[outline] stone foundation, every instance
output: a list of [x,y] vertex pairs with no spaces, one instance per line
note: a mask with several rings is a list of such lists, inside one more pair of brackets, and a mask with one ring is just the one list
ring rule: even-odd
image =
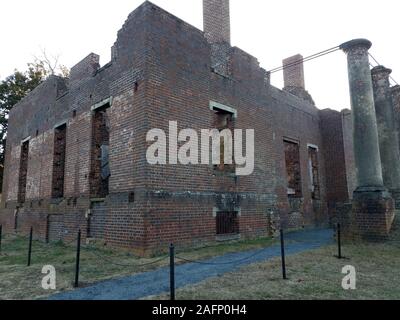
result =
[[354,192],[354,197],[352,207],[351,227],[352,237],[354,240],[377,241],[382,241],[387,239],[391,230],[395,215],[395,208],[394,201],[386,190],[361,190],[359,189]]
[[396,212],[400,211],[400,190],[398,189],[394,190],[390,190],[391,195],[395,203]]

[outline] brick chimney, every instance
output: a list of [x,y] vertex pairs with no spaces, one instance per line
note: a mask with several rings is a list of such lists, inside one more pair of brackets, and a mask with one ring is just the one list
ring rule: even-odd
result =
[[304,72],[303,60],[303,56],[299,54],[292,56],[283,60],[283,64],[284,70],[283,68],[284,82],[284,90],[314,105],[315,104],[310,94],[306,91],[305,87]]
[[284,71],[283,69],[284,79],[284,87],[294,87],[301,88],[305,89],[304,72],[303,59],[303,55],[298,54],[290,57],[283,60]]
[[229,0],[203,0],[203,17],[204,31],[206,37],[210,43],[216,43],[225,42],[230,44],[230,19]]

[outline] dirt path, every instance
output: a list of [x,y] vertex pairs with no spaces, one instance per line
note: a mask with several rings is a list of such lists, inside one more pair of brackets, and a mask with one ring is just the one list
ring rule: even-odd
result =
[[[53,300],[133,300],[138,299],[152,295],[158,295],[169,291],[169,267],[164,267],[156,270],[144,273],[101,282],[89,287],[74,290],[53,295],[48,299]],[[275,257],[280,256],[280,245],[275,245],[260,250],[256,250],[227,254],[214,258],[193,263],[189,262],[176,266],[175,270],[176,288],[178,288],[198,283],[211,277],[216,277],[235,270],[246,265],[268,260]],[[314,229],[310,230],[300,231],[287,234],[286,254],[288,255],[314,249],[333,243],[333,232],[329,229]],[[180,258],[186,258],[178,255],[177,260]]]

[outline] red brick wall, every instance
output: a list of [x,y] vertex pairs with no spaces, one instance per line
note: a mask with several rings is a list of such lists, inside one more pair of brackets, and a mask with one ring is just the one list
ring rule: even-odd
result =
[[294,87],[305,88],[304,71],[303,61],[302,63],[303,57],[299,54],[285,59],[283,61],[284,71],[283,69],[284,79],[284,87]]
[[78,113],[75,117],[69,119],[67,127],[66,149],[65,178],[64,193],[66,198],[82,196],[83,195],[89,196],[89,180],[90,162],[91,130],[92,118],[90,112]]
[[353,128],[351,111],[347,109],[341,112],[342,118],[342,122],[343,136],[345,159],[346,175],[347,187],[348,195],[349,199],[353,199],[353,193],[356,188],[356,173],[354,153],[353,138]]
[[229,0],[204,0],[203,3],[204,28],[205,34],[207,38],[210,42],[230,42],[230,15]]
[[66,139],[66,125],[62,125],[64,126],[59,127],[54,130],[54,140],[53,163],[52,188],[52,198],[60,198],[64,196],[64,179],[65,173]]
[[320,111],[322,133],[324,144],[323,152],[325,156],[326,171],[325,173],[326,177],[327,199],[331,218],[338,214],[338,210],[342,210],[343,204],[350,203],[353,196],[353,192],[356,186],[356,182],[354,162],[354,158],[352,136],[352,124],[351,113],[348,109],[341,112],[326,109]]
[[[3,202],[7,207],[1,210],[0,222],[5,224],[7,230],[12,230],[14,211],[18,211],[18,231],[25,232],[33,225],[37,236],[51,240],[74,238],[80,227],[86,236],[88,225],[93,232],[92,236],[101,237],[110,245],[132,248],[143,254],[153,250],[165,250],[171,241],[183,246],[216,240],[215,210],[239,212],[240,236],[244,238],[270,235],[279,225],[279,220],[287,227],[297,227],[326,221],[327,167],[320,113],[313,105],[288,93],[270,86],[256,58],[235,47],[228,49],[226,74],[222,75],[211,70],[211,46],[202,32],[147,2],[131,14],[120,31],[113,50],[113,61],[99,69],[94,60],[86,58],[76,68],[76,74],[69,83],[59,78],[51,78],[14,109],[10,116],[10,142],[6,155],[6,171]],[[215,172],[213,165],[149,165],[146,160],[146,134],[150,129],[159,128],[168,132],[169,121],[177,121],[179,129],[212,129],[215,125],[215,113],[208,107],[211,100],[235,108],[239,116],[233,122],[234,129],[255,129],[255,170],[251,176],[236,176],[229,172]],[[110,123],[110,167],[109,194],[101,204],[90,198],[90,165],[93,140],[93,113],[90,107],[112,96],[112,105],[107,111]],[[67,121],[64,199],[51,200],[51,190],[54,138],[54,127],[61,121]],[[295,205],[288,200],[284,145],[284,137],[299,141],[302,198]],[[34,148],[28,165],[29,199],[23,206],[16,204],[18,168],[21,140],[30,135]],[[308,144],[318,146],[321,198],[313,201],[309,174]],[[30,110],[22,117],[23,108]]]

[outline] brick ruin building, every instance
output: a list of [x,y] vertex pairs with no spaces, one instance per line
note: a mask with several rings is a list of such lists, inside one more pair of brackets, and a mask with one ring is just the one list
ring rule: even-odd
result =
[[[27,233],[32,225],[36,238],[48,241],[74,239],[79,228],[85,238],[105,241],[108,245],[130,248],[141,254],[165,249],[170,242],[185,246],[214,241],[272,235],[281,225],[291,228],[331,223],[335,215],[348,212],[357,183],[352,133],[352,114],[350,110],[338,111],[318,109],[305,87],[303,64],[290,65],[302,57],[298,55],[285,60],[284,85],[283,91],[270,84],[270,74],[260,66],[256,58],[238,48],[230,45],[229,0],[204,0],[204,32],[194,27],[147,1],[131,13],[120,31],[113,47],[111,61],[100,68],[98,55],[92,53],[72,68],[69,79],[51,76],[10,111],[0,223],[5,231]],[[146,133],[153,128],[168,130],[169,121],[177,121],[180,129],[231,128],[255,130],[255,169],[251,176],[236,176],[229,167],[208,165],[150,165],[146,159]],[[393,94],[400,101],[398,88],[392,88]]]

